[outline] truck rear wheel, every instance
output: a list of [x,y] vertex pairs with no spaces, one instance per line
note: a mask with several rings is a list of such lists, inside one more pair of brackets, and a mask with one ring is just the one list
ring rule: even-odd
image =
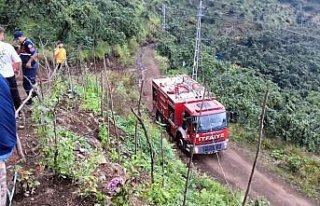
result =
[[156,113],[156,121],[160,123],[163,123],[163,120],[162,115],[158,110]]

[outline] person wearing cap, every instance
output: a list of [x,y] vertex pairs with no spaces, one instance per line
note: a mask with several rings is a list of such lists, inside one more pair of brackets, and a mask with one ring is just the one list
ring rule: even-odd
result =
[[6,171],[6,166],[5,162],[12,154],[14,150],[15,146],[17,142],[16,129],[16,125],[15,112],[13,102],[11,96],[10,89],[8,84],[4,77],[0,73],[0,206],[6,206],[7,196]]
[[15,72],[14,70],[20,71],[21,69],[21,60],[19,56],[13,47],[13,46],[7,43],[3,42],[5,33],[5,29],[2,27],[0,27],[0,73],[7,81],[9,85],[12,98],[14,103],[15,109],[19,108],[21,104],[21,100],[19,92],[17,87],[17,83],[15,77]]
[[54,57],[56,64],[56,68],[59,70],[64,63],[65,63],[66,59],[66,51],[65,49],[62,41],[58,41],[56,45],[56,47],[54,51]]
[[[30,39],[25,37],[22,31],[16,31],[14,34],[14,39],[20,42],[20,45],[19,54],[22,61],[23,81],[23,86],[28,96],[31,91],[33,87],[36,83],[36,78],[38,67],[36,60],[37,55],[37,51],[34,44]],[[35,90],[32,94],[32,98],[33,97],[37,96]],[[32,103],[32,99],[30,99],[27,103],[27,104],[31,104]]]

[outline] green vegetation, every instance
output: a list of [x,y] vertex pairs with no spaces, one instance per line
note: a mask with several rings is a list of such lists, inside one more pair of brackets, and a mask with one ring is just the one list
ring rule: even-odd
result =
[[27,1],[23,0],[17,1],[0,0],[0,24],[6,24],[9,31],[13,31],[18,28],[22,29],[28,37],[31,37],[40,49],[40,39],[47,48],[52,50],[55,42],[59,40],[65,41],[68,50],[70,62],[75,63],[79,60],[78,57],[88,61],[95,57],[102,58],[106,55],[119,57],[119,62],[126,65],[130,63],[132,53],[137,47],[136,43],[145,38],[148,33],[145,29],[146,21],[142,18],[145,9],[141,1],[117,0],[89,1],[82,0],[50,1]]
[[[206,77],[210,89],[228,109],[237,113],[238,124],[234,128],[232,139],[249,143],[255,142],[259,114],[263,95],[268,87],[271,92],[265,124],[266,140],[276,145],[271,148],[265,147],[271,152],[278,149],[286,154],[283,148],[278,148],[277,145],[290,145],[300,152],[295,153],[296,158],[290,159],[283,158],[283,162],[291,164],[286,166],[278,165],[281,170],[280,174],[286,177],[291,182],[297,185],[311,196],[319,197],[317,176],[319,159],[312,155],[301,155],[305,151],[320,153],[320,147],[319,124],[320,120],[319,105],[319,71],[320,59],[318,53],[319,30],[306,27],[318,24],[316,11],[320,8],[319,2],[309,1],[300,9],[298,1],[254,1],[229,1],[221,3],[208,1],[204,1],[204,16],[202,22],[202,30],[201,59],[199,71],[201,82]],[[169,59],[170,67],[167,73],[180,73],[183,67],[190,74],[193,63],[193,48],[196,25],[196,2],[166,1],[168,8],[168,29],[159,36],[160,40],[158,48],[159,53]],[[311,170],[306,164],[310,162],[314,163]],[[222,60],[217,60],[216,53],[222,56]],[[301,175],[299,171],[309,170]],[[295,175],[302,177],[294,179]]]
[[[186,168],[184,163],[177,157],[162,128],[154,125],[148,116],[143,116],[144,121],[151,139],[151,143],[155,154],[155,182],[151,184],[150,173],[150,161],[148,145],[142,129],[138,126],[138,153],[134,153],[134,140],[136,119],[133,115],[127,113],[116,105],[116,125],[121,132],[119,140],[110,125],[108,129],[107,119],[100,117],[96,111],[96,107],[91,105],[98,105],[100,101],[100,89],[91,89],[98,87],[95,76],[85,76],[86,84],[84,88],[79,84],[75,85],[80,96],[72,99],[65,95],[67,91],[64,84],[54,84],[53,95],[44,97],[43,102],[36,102],[33,106],[33,121],[39,125],[36,131],[41,147],[41,164],[54,171],[57,177],[67,178],[78,184],[81,190],[77,193],[78,195],[94,197],[98,205],[103,205],[111,202],[115,205],[133,205],[133,201],[137,198],[147,204],[162,205],[178,205],[182,203],[185,182]],[[195,171],[191,175],[188,199],[189,205],[238,205],[242,197],[241,194],[223,186],[210,178]],[[99,132],[97,137],[101,143],[101,148],[93,148],[88,138],[72,131],[62,125],[54,125],[55,114],[59,115],[60,110],[56,113],[49,108],[63,107],[71,100],[74,104],[69,113],[75,112],[74,108],[79,108],[81,113],[84,109],[88,112],[93,112],[99,121]],[[125,183],[110,199],[101,185],[98,168],[106,162],[120,163],[125,169]],[[133,88],[127,83],[133,80],[129,76],[110,73],[111,80],[124,87],[114,85],[113,94],[115,99],[119,97],[128,102],[132,101],[132,95],[122,91]],[[266,205],[265,201],[259,200],[255,202],[250,202],[249,205]],[[106,107],[104,114],[111,118],[110,108]],[[30,178],[31,190],[35,187],[32,183],[37,181]],[[121,142],[120,152],[116,149],[119,141]],[[97,96],[88,101],[87,96]],[[161,156],[163,151],[163,163]],[[29,171],[28,175],[33,177]],[[56,154],[57,161],[54,160]]]
[[[143,202],[156,205],[178,205],[182,203],[185,181],[186,167],[176,155],[172,147],[167,138],[160,137],[165,134],[162,128],[159,128],[152,123],[151,119],[147,116],[143,117],[149,134],[152,139],[152,146],[155,153],[155,182],[151,185],[150,172],[151,169],[148,145],[142,129],[138,126],[138,154],[134,152],[135,144],[134,146],[135,126],[136,120],[133,114],[125,114],[123,115],[116,115],[116,122],[117,126],[120,130],[126,132],[122,136],[124,140],[121,144],[121,157],[125,156],[127,158],[121,158],[121,163],[126,168],[128,181],[117,195],[113,197],[112,202],[117,205],[130,205],[130,199],[134,195],[138,196]],[[190,189],[188,199],[190,205],[198,204],[201,205],[238,205],[242,195],[222,186],[205,175],[196,172],[192,174],[190,182]],[[121,87],[115,85],[114,98],[116,99],[119,95],[126,102],[132,102],[132,95],[122,92],[122,90],[131,88],[128,83],[128,76],[124,75],[109,74],[114,82],[120,85],[122,81],[127,86]],[[114,149],[117,141],[122,141],[116,138],[115,134],[110,134],[110,140],[111,144],[109,148],[107,156],[110,156],[110,161],[119,162],[119,155]],[[102,141],[108,138],[106,125],[100,127],[99,137]],[[262,200],[258,200],[260,201],[249,203],[253,205],[263,205],[267,203]],[[161,152],[161,141],[163,141],[162,146],[164,157],[162,163]],[[117,106],[118,113],[123,113],[122,109]],[[162,164],[164,164],[164,171],[162,171]],[[138,185],[133,183],[138,181]],[[98,98],[94,99],[98,102]]]
[[[206,0],[204,4],[202,55],[200,69],[200,79],[208,78],[208,86],[227,107],[238,114],[238,124],[234,126],[235,132],[231,138],[250,142],[254,142],[260,108],[261,99],[265,90],[269,88],[271,93],[266,120],[266,135],[268,139],[264,145],[285,176],[312,196],[319,197],[319,160],[303,150],[319,154],[320,150],[320,133],[319,129],[320,115],[320,91],[318,86],[320,82],[320,57],[318,53],[319,30],[295,26],[318,25],[319,2],[308,0],[301,8],[301,0],[268,0],[264,1],[246,0],[228,0],[221,2]],[[122,66],[130,65],[141,40],[158,40],[158,52],[157,59],[163,72],[173,75],[183,72],[190,72],[193,64],[193,52],[197,1],[153,0],[146,1],[130,0],[99,0],[92,1],[78,0],[50,1],[22,0],[18,1],[0,0],[0,24],[5,24],[10,33],[19,27],[41,47],[40,40],[45,44],[44,53],[50,53],[55,41],[64,40],[67,46],[69,63],[75,66],[86,64],[90,67],[92,59],[101,59],[106,56],[112,60],[116,59]],[[125,73],[118,75],[111,73],[107,76],[113,80],[112,87],[120,97],[115,109],[117,124],[125,133],[121,151],[115,150],[117,141],[103,118],[98,124],[99,138],[105,151],[94,148],[80,135],[54,124],[55,118],[55,107],[65,100],[70,107],[77,105],[82,110],[90,111],[96,116],[101,113],[101,96],[102,90],[97,77],[83,74],[82,85],[75,86],[75,90],[81,96],[71,100],[64,96],[67,90],[65,84],[54,83],[52,95],[33,105],[33,121],[41,126],[36,131],[42,147],[42,164],[52,169],[58,176],[72,179],[83,188],[87,188],[84,193],[94,193],[98,203],[107,201],[103,193],[98,190],[97,178],[91,175],[98,165],[102,155],[106,152],[109,161],[115,162],[121,160],[128,172],[129,179],[135,179],[139,184],[126,183],[120,192],[114,197],[113,202],[119,205],[130,204],[130,196],[136,196],[148,203],[159,205],[176,205],[181,202],[185,171],[185,167],[175,156],[169,143],[164,139],[165,161],[165,177],[163,185],[160,157],[160,129],[152,125],[149,119],[144,116],[156,154],[155,183],[150,185],[149,177],[150,167],[146,141],[140,127],[139,154],[133,154],[134,148],[133,141],[135,120],[130,113],[128,105],[135,105],[137,98],[137,90],[133,92],[134,82],[133,78]],[[236,205],[241,195],[233,196],[228,189],[199,174],[193,174],[190,185],[189,202],[206,205]],[[160,12],[163,2],[168,6],[166,32],[160,32],[161,23]],[[82,159],[74,153],[74,149],[79,147],[91,154]],[[216,60],[216,53],[222,53],[222,61]],[[146,175],[144,180],[136,180],[141,174]],[[284,141],[289,148],[281,147]]]
[[101,102],[97,101],[98,100],[101,98],[101,85],[98,84],[98,80],[92,75],[89,74],[84,77],[85,85],[84,87],[76,87],[76,91],[83,97],[81,106],[83,109],[87,109],[92,111],[97,114],[101,112]]
[[296,148],[288,146],[283,147],[278,147],[282,149],[275,149],[271,150],[271,156],[275,161],[279,168],[280,168],[278,172],[286,171],[285,173],[290,180],[294,183],[301,186],[304,192],[308,193],[312,197],[317,198],[320,192],[319,188],[319,184],[314,184],[319,180],[320,176],[320,163],[319,158],[317,162],[316,157],[312,157],[312,154],[303,152]]
[[[319,32],[305,28],[302,32],[292,28],[278,30],[279,26],[295,25],[295,7],[284,6],[275,1],[265,1],[252,6],[251,1],[247,1],[243,4],[236,2],[230,6],[217,3],[207,3],[204,13],[203,28],[202,60],[200,67],[200,75],[209,77],[211,89],[229,109],[238,112],[240,122],[249,129],[255,130],[257,126],[250,123],[256,123],[262,95],[268,85],[273,94],[268,109],[266,129],[269,138],[277,138],[314,152],[320,152],[320,138],[318,130],[318,123],[320,118],[317,100],[320,96],[318,92],[320,60],[317,55],[317,39],[313,38]],[[169,26],[168,31],[162,34],[160,43],[158,48],[161,55],[168,57],[171,69],[176,69],[184,65],[191,71],[193,52],[195,21],[192,16],[169,12]],[[195,8],[187,3],[175,2],[171,1],[169,5],[171,10],[179,11],[175,8],[181,7],[180,11],[185,11],[189,14],[196,13]],[[233,21],[237,23],[229,33],[221,32],[230,28],[225,22],[229,23]],[[222,62],[217,62],[215,55],[219,52],[222,56]],[[218,17],[218,13],[228,12],[233,14]],[[250,10],[263,11],[263,17],[256,16],[261,13]],[[304,32],[308,32],[309,37],[300,34]],[[213,14],[209,12],[214,10],[217,14]],[[274,10],[280,11],[275,15]],[[212,21],[207,19],[212,17]]]
[[[71,101],[69,98],[63,95],[67,92],[66,85],[59,80],[56,80],[53,88],[53,94],[50,96],[45,96],[43,101],[38,101],[33,104],[33,109],[32,118],[33,122],[40,126],[35,130],[40,144],[41,152],[41,165],[49,168],[53,170],[57,177],[71,179],[81,187],[84,194],[88,195],[97,190],[96,186],[88,187],[97,178],[93,174],[103,158],[103,150],[95,148],[90,144],[86,138],[82,137],[75,133],[70,131],[65,125],[57,125],[56,116],[58,112],[54,110],[61,104],[60,100]],[[74,151],[80,151],[80,154],[76,152]]]

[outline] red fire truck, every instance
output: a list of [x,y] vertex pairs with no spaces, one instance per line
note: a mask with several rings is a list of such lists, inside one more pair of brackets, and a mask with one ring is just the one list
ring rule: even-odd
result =
[[208,154],[218,152],[227,149],[228,139],[228,126],[227,113],[225,107],[220,103],[208,92],[206,92],[205,97],[203,97],[205,90],[203,86],[186,75],[182,75],[175,77],[154,79],[152,83],[153,103],[156,114],[157,121],[167,124],[167,127],[170,134],[177,142],[180,148],[190,152],[192,148],[195,140],[194,154]]

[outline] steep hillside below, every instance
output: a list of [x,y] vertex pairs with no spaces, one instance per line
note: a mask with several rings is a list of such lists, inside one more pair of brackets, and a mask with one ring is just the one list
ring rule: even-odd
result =
[[[238,147],[235,143],[231,143],[227,151],[222,152],[218,155],[215,154],[211,155],[199,155],[194,158],[195,165],[203,172],[219,180],[222,184],[231,185],[243,191],[246,189],[247,183],[252,167],[253,158],[248,155],[249,152]],[[257,199],[264,196],[272,205],[291,206],[295,205],[298,206],[302,205],[307,206],[315,205],[316,203],[301,194],[290,185],[276,176],[271,174],[268,168],[260,167],[256,172],[250,194],[250,197]],[[141,58],[141,62],[144,68],[146,69],[143,76],[146,81],[145,89],[144,92],[146,105],[152,105],[152,96],[150,80],[155,77],[159,77],[159,64],[155,58],[155,52],[152,48],[148,47],[142,50]],[[231,130],[231,142],[233,139],[236,131]],[[185,159],[185,154],[180,151],[176,151]],[[153,107],[149,107],[150,113]]]
[[[199,73],[202,82],[205,77],[211,90],[217,97],[229,110],[234,111],[239,115],[234,138],[241,143],[251,145],[257,138],[256,131],[261,102],[264,92],[269,89],[271,94],[268,106],[265,129],[266,133],[266,148],[269,153],[278,173],[312,197],[319,198],[319,183],[320,165],[319,161],[320,143],[320,112],[319,102],[320,96],[318,85],[320,80],[319,73],[320,58],[318,56],[318,43],[320,38],[319,31],[315,28],[311,28],[316,24],[308,22],[301,23],[296,5],[277,1],[246,1],[233,1],[226,5],[209,1],[204,1],[202,25],[202,38]],[[182,2],[178,1],[168,1],[168,17],[167,30],[161,34],[158,50],[160,54],[167,57],[170,63],[169,73],[177,73],[182,71],[191,73],[193,64],[194,44],[196,25],[197,1]],[[245,8],[245,13],[240,16],[240,7]],[[236,9],[229,13],[231,4]],[[303,11],[311,15],[312,11],[305,9]]]

